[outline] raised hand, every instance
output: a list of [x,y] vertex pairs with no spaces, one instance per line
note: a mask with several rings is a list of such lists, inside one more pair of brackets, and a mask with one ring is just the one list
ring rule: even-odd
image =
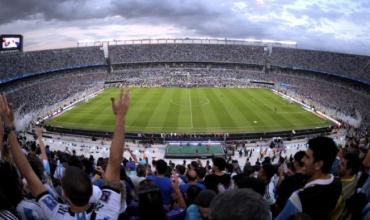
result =
[[35,129],[35,133],[37,137],[38,138],[42,138],[43,131],[41,127],[36,127]]
[[128,90],[124,90],[122,89],[120,94],[117,100],[111,97],[112,108],[113,112],[116,116],[116,123],[115,127],[112,141],[111,145],[109,158],[106,170],[105,171],[104,179],[112,184],[112,186],[118,189],[120,188],[120,177],[121,163],[123,158],[124,146],[124,136],[125,132],[124,123],[125,123],[124,119],[128,109],[130,98],[130,94]]
[[[10,132],[8,135],[8,142],[14,161],[22,176],[26,178],[30,191],[35,198],[46,191],[46,189],[38,177],[33,170],[31,166],[25,156],[20,146],[15,132]],[[4,94],[0,94],[0,114],[4,122],[5,129],[14,128],[13,121],[14,123],[14,118],[12,109],[11,105],[9,105],[7,100]]]
[[11,127],[13,126],[14,118],[12,109],[11,105],[9,105],[5,95],[3,94],[1,95],[0,96],[0,113],[1,117],[4,122],[4,126],[7,127]]
[[130,94],[129,90],[127,90],[121,89],[120,95],[119,96],[117,100],[115,98],[111,98],[112,108],[113,112],[116,116],[117,117],[124,118],[128,110],[128,108],[130,100]]
[[4,134],[4,122],[3,122],[1,114],[0,115],[0,142],[1,140],[0,145],[2,145],[2,142]]
[[173,170],[172,172],[171,176],[171,180],[172,188],[173,186],[174,190],[179,189],[180,181],[179,183],[179,178],[175,172]]

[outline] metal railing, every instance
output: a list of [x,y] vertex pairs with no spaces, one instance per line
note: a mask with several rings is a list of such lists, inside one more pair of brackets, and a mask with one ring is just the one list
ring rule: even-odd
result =
[[285,47],[293,48],[297,48],[297,43],[292,41],[282,41],[266,40],[244,39],[239,39],[217,38],[164,38],[152,39],[142,39],[120,40],[111,40],[89,41],[79,41],[77,44],[78,47],[83,46],[92,46],[115,45],[120,45],[155,44],[209,44],[230,45],[239,45],[262,46]]

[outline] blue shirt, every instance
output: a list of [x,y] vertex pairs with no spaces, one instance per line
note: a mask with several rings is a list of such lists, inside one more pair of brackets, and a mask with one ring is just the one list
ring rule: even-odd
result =
[[185,220],[203,220],[203,219],[200,214],[198,206],[194,204],[190,205],[186,210],[186,215]]
[[206,186],[200,183],[191,184],[187,183],[188,184],[182,184],[179,186],[180,190],[183,194],[187,192],[188,188],[193,185],[197,186],[199,189],[203,190],[207,189],[204,187]]
[[170,178],[166,177],[154,176],[148,176],[147,179],[151,181],[160,188],[162,199],[164,205],[169,205],[172,203],[172,199],[171,195],[174,191],[172,187],[171,181]]

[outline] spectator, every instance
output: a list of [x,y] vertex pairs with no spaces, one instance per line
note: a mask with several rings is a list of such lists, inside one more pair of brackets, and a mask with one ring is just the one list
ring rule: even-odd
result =
[[282,177],[283,179],[277,190],[277,198],[276,203],[275,203],[273,208],[274,212],[273,213],[277,214],[281,212],[281,211],[284,207],[287,201],[293,192],[301,188],[306,184],[307,178],[304,174],[304,167],[303,158],[306,152],[302,151],[298,151],[294,156],[293,166],[293,170],[294,174],[290,176]]
[[140,182],[146,179],[146,169],[147,169],[145,165],[139,164],[138,166],[137,164],[136,171],[136,175],[131,176],[131,179],[134,185],[136,190],[137,190]]
[[65,171],[62,180],[62,186],[66,200],[69,201],[70,207],[59,203],[48,193],[38,177],[35,174],[20,148],[14,129],[13,118],[13,113],[10,108],[4,95],[0,95],[0,112],[4,119],[4,125],[5,129],[8,133],[8,141],[16,164],[21,173],[26,179],[30,190],[33,196],[37,198],[38,203],[41,207],[48,219],[63,219],[67,218],[74,219],[76,215],[82,218],[86,218],[86,216],[96,215],[97,218],[103,217],[106,218],[117,219],[119,214],[121,199],[120,190],[122,187],[120,183],[119,173],[120,169],[120,162],[122,160],[124,137],[124,126],[122,122],[128,109],[129,95],[127,91],[124,95],[122,91],[119,100],[115,101],[112,97],[112,107],[113,111],[116,116],[116,125],[110,155],[106,172],[104,178],[111,188],[107,188],[103,189],[103,194],[96,209],[92,208],[88,203],[90,197],[92,193],[92,186],[88,176],[80,169],[73,167],[68,167]]
[[205,177],[204,183],[207,189],[213,190],[217,193],[223,192],[224,191],[230,187],[231,181],[230,175],[224,173],[225,167],[226,167],[226,163],[225,159],[218,157],[212,159],[213,165],[212,169],[213,173]]
[[212,202],[210,207],[209,220],[224,220],[228,219],[239,220],[249,219],[260,220],[266,220],[271,219],[268,206],[262,196],[252,190],[248,189],[239,189],[227,191],[216,196]]
[[144,180],[139,184],[138,193],[139,203],[138,208],[140,220],[159,219],[159,220],[168,219],[163,204],[162,194],[159,187],[151,181],[149,180]]
[[341,185],[338,179],[336,179],[333,175],[329,173],[337,154],[337,146],[331,138],[323,137],[317,137],[308,141],[308,149],[306,152],[303,160],[305,169],[305,174],[309,176],[308,182],[302,190],[295,191],[291,196],[283,209],[276,219],[278,220],[282,219],[286,219],[291,216],[300,212],[307,213],[312,219],[327,219],[332,210],[334,210],[341,192]]
[[204,190],[205,188],[206,187],[202,184],[198,182],[198,177],[196,171],[192,169],[191,169],[187,171],[186,175],[187,183],[184,184],[184,183],[180,185],[180,190],[184,195],[186,191],[187,191],[189,187],[193,185],[197,187],[201,190]]
[[209,217],[209,208],[212,201],[216,195],[215,191],[209,190],[202,190],[198,195],[195,200],[195,203],[190,205],[187,209],[186,212],[186,216],[185,220],[201,220],[208,219]]
[[169,208],[172,205],[173,201],[172,195],[174,192],[172,187],[170,178],[164,175],[168,172],[168,167],[166,162],[163,160],[158,160],[155,162],[156,174],[157,175],[151,175],[146,178],[151,181],[157,186],[160,188],[161,195],[162,201],[163,199],[163,204]]
[[256,192],[262,196],[266,195],[265,194],[266,188],[265,183],[261,180],[256,178],[243,175],[239,175],[235,176],[235,183],[237,188],[240,189],[247,188],[251,189]]
[[273,177],[274,179],[274,177],[276,173],[276,169],[272,164],[268,163],[263,163],[262,168],[261,166],[260,171],[258,177],[261,181],[262,180],[266,188],[265,192],[264,197],[269,205],[273,205],[276,201],[275,194],[276,187]]

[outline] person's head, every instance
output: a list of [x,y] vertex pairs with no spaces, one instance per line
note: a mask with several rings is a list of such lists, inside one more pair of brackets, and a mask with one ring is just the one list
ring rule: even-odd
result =
[[74,155],[75,156],[70,156],[68,160],[68,165],[71,166],[77,167],[81,169],[83,169],[83,165],[79,157],[78,157]]
[[167,163],[164,160],[160,159],[161,160],[157,160],[155,164],[156,170],[158,175],[165,175],[167,173],[168,169]]
[[231,174],[232,172],[233,174],[234,169],[234,165],[230,163],[227,163],[226,166],[226,172]]
[[259,176],[259,179],[266,183],[268,183],[275,174],[276,172],[276,167],[269,163],[266,163],[262,165],[259,171],[258,178]]
[[40,159],[34,154],[28,154],[27,157],[27,159],[33,170],[38,178],[42,181],[44,178],[44,168],[42,163]]
[[30,145],[30,150],[32,153],[36,153],[36,149],[37,147],[35,142],[31,142]]
[[304,168],[305,174],[311,177],[320,173],[324,174],[328,174],[330,171],[337,154],[337,148],[335,143],[332,138],[324,137],[316,137],[308,141],[308,148],[305,153],[303,160],[304,164]]
[[64,174],[61,180],[62,187],[64,196],[70,203],[76,206],[84,206],[89,203],[88,202],[92,194],[92,184],[88,176],[84,171],[77,167],[71,166],[70,166],[65,169]]
[[305,151],[299,151],[294,155],[293,166],[295,171],[300,170],[304,167],[303,158],[305,155]]
[[195,169],[196,172],[199,180],[203,180],[207,172],[206,168],[204,167],[199,167]]
[[209,219],[212,220],[222,220],[226,219],[239,220],[249,219],[258,220],[266,220],[271,219],[269,208],[266,202],[262,196],[250,189],[239,189],[235,190],[231,190],[217,195],[212,202],[210,206]]
[[166,219],[166,214],[164,209],[161,195],[160,188],[153,183],[152,181],[148,180],[144,180],[139,183],[138,191],[139,205],[138,203],[139,209],[139,215],[140,219],[144,220],[148,219]]
[[216,157],[212,159],[213,165],[212,169],[215,171],[224,171],[226,166],[226,162],[224,158],[218,157]]
[[269,157],[265,157],[263,161],[262,160],[262,165],[267,164],[271,164],[271,158]]
[[194,182],[196,181],[198,177],[196,171],[192,169],[188,170],[186,174],[187,180],[189,182]]
[[144,165],[140,164],[138,166],[137,164],[136,170],[137,176],[140,177],[145,177],[146,175],[146,169],[147,169]]
[[191,169],[195,169],[199,167],[199,165],[197,161],[191,161],[190,166]]
[[9,162],[5,161],[0,161],[0,175],[1,179],[0,184],[0,210],[15,210],[16,207],[19,202],[23,199],[22,192],[22,188],[20,178],[15,167],[10,164]]
[[247,176],[249,176],[255,172],[255,171],[254,167],[249,164],[246,164],[243,169],[243,174]]
[[195,185],[190,185],[185,194],[185,197],[186,203],[188,206],[194,203],[196,198],[197,198],[198,194],[202,191],[202,189]]
[[235,182],[236,186],[240,189],[245,188],[249,188],[253,190],[263,196],[265,194],[265,190],[266,188],[264,182],[261,180],[256,178],[243,175],[237,175],[235,178]]
[[211,203],[216,196],[216,194],[214,191],[210,190],[202,190],[198,195],[195,200],[195,204],[198,206],[200,213],[203,218],[204,219],[208,219],[209,215],[209,208],[211,204]]
[[180,175],[184,175],[186,170],[185,166],[179,164],[177,165],[176,165],[175,169],[178,174]]
[[341,177],[347,177],[355,175],[359,170],[360,168],[360,164],[361,162],[358,155],[355,153],[346,153],[341,157],[338,169],[339,169],[339,172],[338,172]]

